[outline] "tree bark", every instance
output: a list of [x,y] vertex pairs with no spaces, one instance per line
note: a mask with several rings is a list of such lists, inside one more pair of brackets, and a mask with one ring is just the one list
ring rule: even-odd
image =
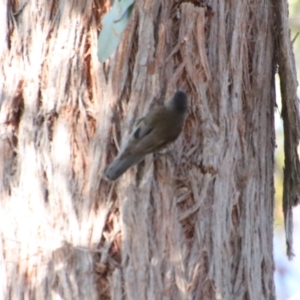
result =
[[[0,298],[7,299],[169,299],[275,299],[273,275],[274,266],[272,246],[274,185],[273,180],[275,138],[274,131],[274,116],[275,96],[274,90],[275,58],[273,24],[274,13],[270,1],[235,2],[211,1],[207,4],[197,1],[188,2],[137,0],[117,51],[104,65],[97,61],[97,27],[109,4],[103,1],[48,1],[28,2],[22,7],[10,2],[0,7],[2,35],[1,64],[1,94],[0,187],[1,209],[0,271],[1,277]],[[102,176],[104,169],[117,153],[118,147],[125,141],[134,121],[145,114],[149,109],[163,103],[179,86],[185,90],[189,98],[189,114],[183,133],[175,143],[169,147],[170,154],[160,156],[150,155],[140,164],[130,169],[115,183],[106,182]]]

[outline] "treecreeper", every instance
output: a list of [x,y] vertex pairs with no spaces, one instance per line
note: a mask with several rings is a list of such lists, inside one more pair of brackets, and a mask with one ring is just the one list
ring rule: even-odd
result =
[[133,129],[125,145],[120,149],[119,153],[109,166],[105,169],[104,174],[108,180],[115,180],[121,176],[127,169],[143,160],[146,155],[161,150],[178,138],[183,128],[188,110],[188,104],[187,95],[181,90],[177,90],[171,99],[163,105],[151,110],[142,118],[136,121]]

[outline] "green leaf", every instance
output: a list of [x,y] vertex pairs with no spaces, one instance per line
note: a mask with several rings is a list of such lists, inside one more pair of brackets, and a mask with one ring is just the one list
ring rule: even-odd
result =
[[133,6],[134,0],[115,0],[111,10],[103,17],[102,24],[102,30],[99,35],[98,40],[98,59],[102,62],[109,58],[116,49],[120,41],[121,35],[126,27],[128,23],[129,19]]

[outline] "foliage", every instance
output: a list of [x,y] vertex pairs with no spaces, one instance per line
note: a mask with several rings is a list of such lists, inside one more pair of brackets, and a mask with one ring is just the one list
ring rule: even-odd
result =
[[120,41],[122,33],[126,27],[133,7],[134,0],[115,0],[111,10],[103,17],[102,24],[102,30],[99,35],[98,40],[98,59],[102,62],[109,58],[116,49]]

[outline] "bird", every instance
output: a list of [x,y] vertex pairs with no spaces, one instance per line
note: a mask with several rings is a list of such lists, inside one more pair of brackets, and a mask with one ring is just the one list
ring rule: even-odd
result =
[[117,179],[132,166],[142,161],[146,155],[161,150],[176,140],[182,131],[188,112],[188,101],[186,93],[180,89],[174,93],[172,98],[168,102],[149,111],[146,115],[135,122],[133,129],[124,147],[120,150],[118,155],[104,171],[104,177],[110,181],[113,181]]

